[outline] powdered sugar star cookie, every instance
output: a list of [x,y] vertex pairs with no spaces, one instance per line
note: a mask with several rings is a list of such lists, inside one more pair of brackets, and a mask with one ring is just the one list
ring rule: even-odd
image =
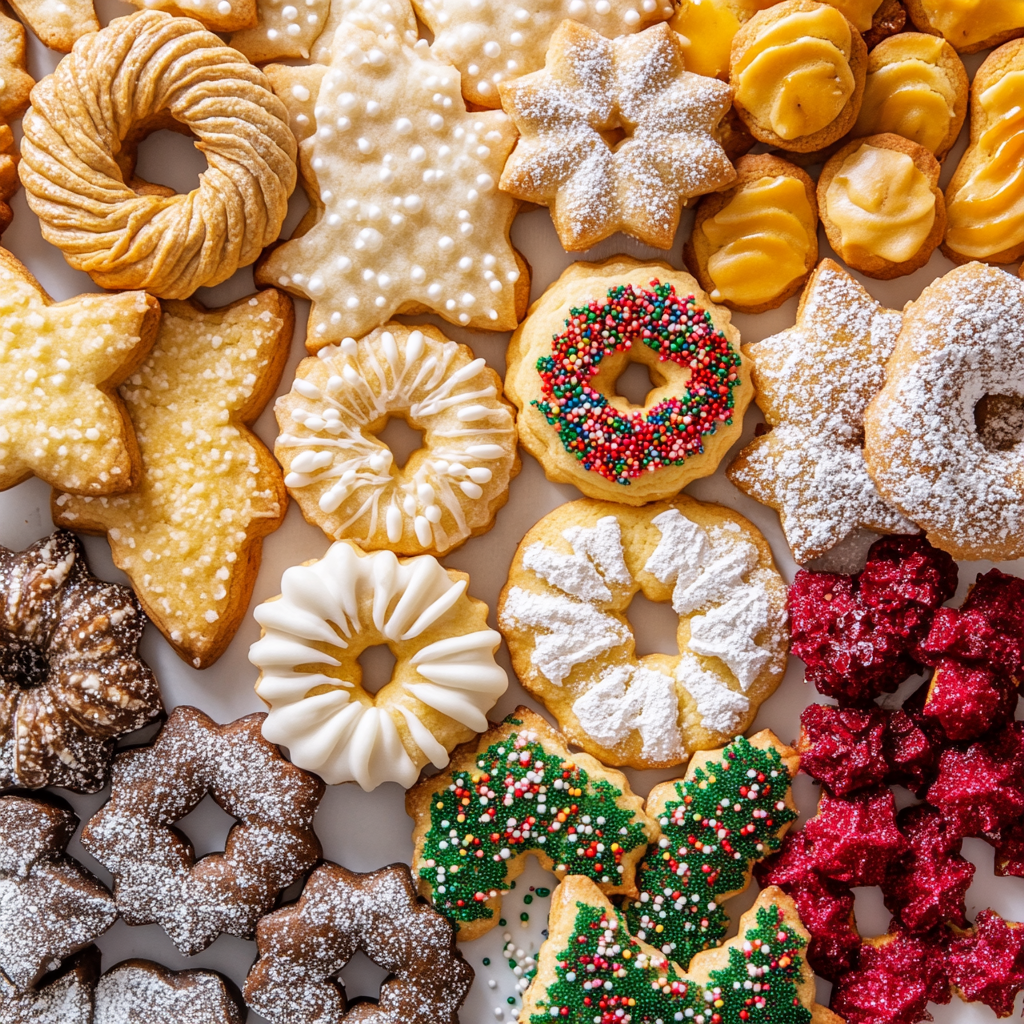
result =
[[884,308],[831,259],[820,262],[803,293],[795,326],[743,349],[752,362],[757,401],[772,429],[743,449],[727,471],[732,482],[751,497],[776,509],[796,561],[802,563],[822,555],[859,526],[884,532],[913,533],[917,528],[881,498],[867,473],[863,453],[863,418],[865,406],[884,383],[884,364],[893,350],[901,321],[900,313]]
[[[312,299],[307,340],[309,351],[367,333],[397,313],[433,311],[453,323],[477,329],[507,330],[515,327],[529,295],[526,266],[512,249],[508,234],[518,204],[497,189],[497,181],[516,134],[510,119],[502,112],[468,113],[460,93],[458,71],[435,59],[423,41],[413,50],[396,33],[376,34],[353,25],[347,28],[320,85],[313,112],[317,130],[300,144],[301,169],[313,206],[297,237],[274,250],[257,270],[257,279]],[[308,117],[309,72],[275,67],[270,77],[282,99]]]
[[[500,86],[502,102],[522,136],[501,174],[501,188],[520,199],[548,206],[561,242],[568,251],[584,250],[619,230],[661,249],[672,245],[683,201],[725,186],[737,176],[719,141],[718,125],[730,107],[733,91],[721,81],[685,72],[683,39],[662,23],[636,35],[610,40],[584,25],[567,20],[553,33],[544,69]],[[607,140],[610,132],[624,137],[614,145]]]

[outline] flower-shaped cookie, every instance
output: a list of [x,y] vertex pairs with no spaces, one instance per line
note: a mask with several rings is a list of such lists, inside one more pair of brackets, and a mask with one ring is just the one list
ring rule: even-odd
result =
[[673,242],[683,201],[728,185],[737,175],[718,140],[718,124],[731,105],[732,89],[717,80],[685,72],[683,39],[663,24],[612,41],[576,22],[565,20],[552,37],[544,69],[499,86],[503,105],[522,135],[506,164],[500,182],[502,189],[523,200],[549,206],[562,244],[569,251],[583,250],[620,230],[651,245],[667,249]]

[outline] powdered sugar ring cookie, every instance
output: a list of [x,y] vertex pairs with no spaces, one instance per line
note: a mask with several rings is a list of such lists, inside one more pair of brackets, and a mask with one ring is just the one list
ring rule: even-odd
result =
[[[296,179],[296,144],[284,111],[263,73],[195,21],[148,10],[114,21],[102,31],[86,36],[32,92],[32,105],[25,116],[20,173],[31,208],[41,219],[43,236],[62,251],[71,267],[88,272],[99,286],[115,289],[142,288],[161,298],[188,298],[198,287],[218,284],[255,259],[278,235]],[[209,163],[197,189],[186,195],[169,195],[133,177],[136,144],[146,131],[171,119],[194,134]]]
[[[285,483],[308,519],[334,539],[349,539],[364,549],[388,548],[398,554],[443,554],[490,528],[497,510],[507,501],[509,481],[520,469],[513,409],[502,396],[502,379],[466,346],[450,341],[435,328],[426,325],[414,328],[392,322],[357,341],[348,338],[339,346],[329,346],[299,365],[291,392],[278,400],[275,409],[281,431],[275,446],[275,455],[286,471]],[[378,435],[391,417],[402,418],[423,434],[423,445],[399,468],[390,450]]]
[[[487,627],[487,606],[465,594],[470,579],[463,573],[446,569],[428,555],[399,560],[390,550],[365,554],[348,541],[333,544],[322,559],[287,569],[282,578],[282,595],[259,606],[253,614],[263,628],[263,638],[251,647],[249,658],[262,671],[255,690],[271,709],[263,728],[264,737],[288,747],[292,762],[317,773],[330,784],[354,781],[368,791],[388,780],[410,787],[428,762],[443,769],[454,746],[487,728],[486,713],[507,688],[507,675],[493,660],[501,636]],[[397,660],[391,679],[374,694],[364,688],[358,657],[369,646],[387,644]]]
[[[727,509],[683,497],[633,510],[613,503],[581,500],[557,508],[529,531],[517,551],[499,605],[498,620],[517,673],[525,688],[544,702],[570,740],[605,763],[644,768],[677,765],[693,751],[718,746],[750,726],[759,704],[775,690],[784,672],[788,645],[784,583],[776,570],[766,541],[747,520]],[[637,591],[656,602],[670,601],[679,618],[677,655],[653,654],[638,658],[626,611]]]

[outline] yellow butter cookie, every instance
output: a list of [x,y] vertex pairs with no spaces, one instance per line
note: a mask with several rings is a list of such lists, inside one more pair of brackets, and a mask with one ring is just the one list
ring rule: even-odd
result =
[[944,37],[959,53],[972,53],[1003,43],[1024,33],[1024,0],[904,0],[906,8],[914,24],[920,31]]

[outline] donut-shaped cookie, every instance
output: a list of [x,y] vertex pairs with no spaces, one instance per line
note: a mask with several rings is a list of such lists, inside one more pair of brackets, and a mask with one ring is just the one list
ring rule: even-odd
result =
[[[253,260],[278,236],[296,180],[296,146],[284,109],[262,72],[194,20],[146,10],[111,22],[106,29],[83,37],[57,67],[32,90],[32,105],[25,116],[20,173],[31,209],[40,217],[44,239],[60,248],[71,267],[87,272],[99,286],[114,289],[144,289],[161,298],[184,299],[200,287],[216,285]],[[196,189],[184,196],[134,178],[135,148],[142,137],[158,127],[193,133],[209,164]]]
[[[740,352],[738,331],[730,324],[730,312],[711,303],[694,278],[665,264],[616,256],[600,264],[578,263],[569,267],[535,304],[509,343],[505,391],[520,410],[518,425],[522,444],[540,461],[549,480],[572,483],[589,496],[634,505],[670,497],[695,478],[710,475],[741,432],[743,415],[754,394],[747,362]],[[641,408],[615,393],[614,382],[631,360],[646,364],[655,385]]]
[[[313,771],[330,784],[354,781],[368,791],[389,780],[410,787],[428,761],[440,769],[448,764],[451,749],[487,728],[486,713],[507,688],[507,675],[493,660],[501,636],[487,627],[487,606],[465,594],[470,579],[463,573],[443,568],[431,555],[399,560],[390,550],[364,554],[350,542],[335,542],[322,559],[285,570],[280,597],[263,603],[253,612],[264,634],[250,649],[249,659],[262,670],[255,691],[271,709],[263,728],[265,738],[288,747],[293,763]],[[387,645],[397,660],[390,680],[373,694],[364,686],[358,657],[368,646]]]
[[[286,474],[285,483],[306,517],[333,539],[348,539],[367,550],[386,548],[400,554],[443,554],[490,528],[497,510],[507,501],[509,480],[520,468],[513,408],[503,399],[501,378],[466,346],[446,339],[437,328],[390,323],[358,341],[348,338],[339,346],[328,346],[300,363],[291,392],[278,400],[275,409],[281,432],[274,451]],[[399,468],[388,446],[377,436],[392,416],[402,418],[423,434],[423,445]]]
[[[572,742],[605,763],[644,768],[678,765],[696,750],[713,748],[744,731],[755,718],[758,705],[775,690],[784,672],[788,645],[785,586],[775,568],[767,542],[747,520],[727,509],[682,497],[637,509],[584,499],[557,508],[529,531],[518,549],[499,603],[498,623],[507,641],[514,668],[525,688],[542,700]],[[639,592],[655,602],[670,602],[679,617],[677,655],[635,655],[635,640],[626,615],[633,596]]]
[[894,351],[886,366],[886,383],[865,411],[865,460],[881,497],[926,531],[929,541],[958,559],[1008,560],[1024,555],[1024,446],[987,447],[976,422],[976,408],[986,396],[1024,396],[1024,330],[1021,323],[1024,282],[997,268],[974,262],[953,270],[924,290],[919,298],[907,306]]

